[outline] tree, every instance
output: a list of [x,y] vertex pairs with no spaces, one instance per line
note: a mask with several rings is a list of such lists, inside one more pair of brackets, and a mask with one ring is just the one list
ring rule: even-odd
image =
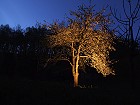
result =
[[42,45],[41,40],[44,36],[46,33],[46,29],[43,27],[42,27],[40,23],[35,24],[37,25],[31,27],[27,27],[25,31],[26,31],[25,34],[26,42],[27,46],[26,44],[28,50],[28,54],[30,52],[31,54],[31,52],[36,54],[39,53],[42,48]]
[[[70,12],[73,17],[74,15],[74,18],[68,18],[68,23],[67,25],[63,23],[54,22],[54,24],[49,25],[48,28],[52,31],[52,35],[47,35],[48,46],[52,48],[56,47],[57,49],[58,50],[53,50],[55,61],[58,60],[67,60],[70,64],[72,67],[72,72],[74,79],[74,87],[78,87],[78,82],[79,68],[80,66],[84,66],[86,64],[92,67],[96,68],[96,69],[98,73],[102,73],[104,77],[105,76],[111,74],[115,75],[114,70],[111,69],[110,65],[113,62],[109,60],[109,52],[115,50],[113,46],[113,41],[114,35],[113,37],[113,32],[108,29],[108,25],[110,24],[109,17],[109,15],[105,16],[104,13],[104,9],[96,13],[94,13],[94,6],[92,6],[80,5],[78,11],[72,11]],[[60,45],[61,49],[58,49]]]
[[[123,4],[122,2],[123,5],[122,5],[124,13],[124,17],[123,19],[118,17],[117,14],[116,10],[113,11],[111,7],[110,9],[113,16],[120,24],[118,27],[119,28],[118,31],[120,36],[121,34],[121,37],[125,37],[125,43],[127,43],[127,45],[128,45],[130,49],[129,54],[130,68],[131,66],[130,72],[132,73],[130,73],[132,81],[131,82],[132,88],[134,88],[135,84],[135,74],[134,63],[134,59],[133,59],[136,54],[139,44],[140,36],[139,37],[140,31],[140,27],[138,23],[140,20],[139,14],[140,8],[140,0],[137,0],[137,2],[130,0],[122,0]],[[128,4],[128,6],[126,9],[126,5]]]
[[2,50],[2,51],[6,53],[6,52],[10,52],[10,47],[12,34],[12,30],[9,25],[1,25],[0,28],[0,42]]

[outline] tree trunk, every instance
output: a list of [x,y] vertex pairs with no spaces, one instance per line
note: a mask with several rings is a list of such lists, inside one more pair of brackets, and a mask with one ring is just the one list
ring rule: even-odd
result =
[[[129,32],[131,39],[130,46],[131,44],[130,51],[130,65],[131,69],[130,67],[131,72],[130,76],[131,74],[131,86],[132,90],[135,90],[135,74],[134,63],[133,59],[135,51],[134,40],[133,30],[132,27],[134,26],[130,25],[129,28]],[[133,24],[133,21],[132,22]]]
[[74,47],[74,43],[72,41],[72,48],[71,46],[72,54],[72,72],[74,80],[74,87],[77,87],[78,85],[78,77],[79,75],[78,70],[80,55],[79,57],[80,51],[80,45],[77,52],[77,53],[76,57],[75,54],[74,49],[75,51]]
[[80,55],[79,57],[80,51],[80,46],[79,46],[76,59],[75,71],[74,80],[74,87],[77,87],[78,85],[78,80],[79,72],[78,71],[79,63]]
[[76,74],[72,76],[74,76],[74,87],[77,87],[78,85],[78,79],[79,73],[74,73]]

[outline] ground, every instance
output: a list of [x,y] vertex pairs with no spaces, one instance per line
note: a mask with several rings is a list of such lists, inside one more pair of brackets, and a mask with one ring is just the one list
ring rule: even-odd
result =
[[1,76],[0,78],[1,84],[0,89],[1,101],[1,105],[140,105],[139,100],[139,94],[138,90],[136,93],[137,88],[133,92],[128,83],[109,84],[98,87],[93,85],[93,87],[91,88],[73,88],[72,85],[63,82],[51,81],[41,80],[26,78],[20,78],[22,77],[15,78],[11,78],[7,76]]

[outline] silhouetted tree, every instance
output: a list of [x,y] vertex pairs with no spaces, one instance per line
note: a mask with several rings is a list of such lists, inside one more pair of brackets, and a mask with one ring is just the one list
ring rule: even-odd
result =
[[[125,39],[125,44],[127,44],[127,46],[128,46],[130,50],[127,52],[125,53],[129,53],[130,62],[131,66],[131,72],[132,82],[132,86],[134,86],[135,76],[134,63],[133,59],[136,54],[137,50],[139,46],[138,43],[139,45],[140,35],[139,37],[140,29],[140,25],[139,27],[138,25],[138,30],[136,30],[137,28],[137,26],[136,28],[138,22],[140,22],[139,20],[140,20],[139,14],[140,8],[140,0],[137,0],[135,7],[134,5],[134,1],[130,0],[126,0],[126,3],[125,0],[121,1],[123,2],[122,4],[124,13],[124,17],[123,19],[118,17],[117,14],[116,10],[113,11],[112,8],[110,9],[114,18],[121,24],[118,26],[119,30],[118,32],[121,37]],[[128,3],[128,7],[127,8],[125,7]]]
[[27,46],[28,51],[31,52],[31,51],[35,53],[39,52],[39,51],[41,48],[42,44],[41,40],[44,36],[46,33],[46,28],[41,26],[39,24],[37,25],[34,27],[35,26],[31,27],[27,27],[26,30],[25,35]]
[[13,31],[12,35],[13,33],[12,37],[13,35],[12,40],[13,40],[12,43],[13,49],[13,53],[18,54],[25,52],[24,51],[24,46],[23,48],[25,41],[23,28],[22,30],[20,25],[18,25],[18,27],[17,25],[15,29],[13,29]]
[[11,48],[10,49],[10,44],[12,40],[11,41],[12,33],[12,29],[8,26],[10,25],[1,25],[0,28],[0,37],[1,47],[3,52],[9,52]]

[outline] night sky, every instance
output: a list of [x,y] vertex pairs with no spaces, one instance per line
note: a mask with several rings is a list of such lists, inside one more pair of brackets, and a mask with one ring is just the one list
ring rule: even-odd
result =
[[[44,20],[49,23],[53,22],[54,20],[59,19],[60,21],[65,19],[67,13],[67,15],[69,14],[69,10],[76,10],[79,5],[83,3],[88,3],[88,0],[0,0],[0,24],[8,24],[12,27],[14,27],[19,24],[24,28],[28,26],[32,26],[36,24],[36,22],[43,22],[43,20]],[[115,5],[113,4],[118,4],[118,0],[95,0],[93,1],[94,3],[92,4],[96,4],[96,9],[100,9],[108,4]],[[111,1],[115,1],[111,3],[110,3]]]
[[[69,14],[69,10],[76,10],[79,5],[83,3],[89,3],[88,0],[0,0],[0,24],[8,24],[12,27],[14,27],[18,25],[18,24],[22,26],[22,28],[25,28],[29,26],[33,26],[37,23],[35,22],[39,22],[43,23],[44,20],[49,23],[51,23],[55,20],[57,19],[61,21],[61,20],[65,20],[66,14],[68,15]],[[113,7],[114,8],[118,9],[118,10],[121,14],[121,10],[122,4],[121,0],[93,0],[93,4],[95,4],[96,5],[95,10],[99,10],[104,7],[108,5],[107,4]],[[108,13],[110,12],[108,11],[107,11]],[[133,0],[135,1],[137,0]]]

